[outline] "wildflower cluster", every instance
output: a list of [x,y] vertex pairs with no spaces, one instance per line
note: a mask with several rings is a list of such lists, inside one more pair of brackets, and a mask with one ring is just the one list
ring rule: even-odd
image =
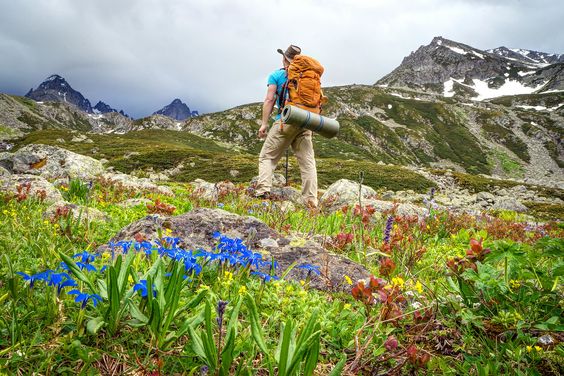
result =
[[448,268],[453,272],[458,275],[464,271],[469,268],[475,271],[477,270],[476,262],[483,261],[487,254],[488,254],[492,251],[487,248],[483,248],[482,242],[483,238],[479,241],[471,238],[470,243],[470,249],[466,250],[466,255],[463,257],[456,257],[448,260],[447,263]]

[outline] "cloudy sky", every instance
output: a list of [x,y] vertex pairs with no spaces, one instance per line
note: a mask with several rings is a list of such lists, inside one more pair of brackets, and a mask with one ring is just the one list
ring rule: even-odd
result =
[[245,103],[262,101],[266,90],[266,76],[282,64],[276,48],[284,49],[291,43],[301,46],[304,53],[315,57],[327,68],[322,83],[327,86],[357,83],[371,84],[395,68],[405,56],[438,35],[482,49],[498,47],[523,48],[553,53],[564,53],[564,0],[245,0],[0,0],[0,92],[23,95],[53,73],[61,75],[94,104],[101,100],[136,117],[148,115],[178,97],[200,112],[219,111]]

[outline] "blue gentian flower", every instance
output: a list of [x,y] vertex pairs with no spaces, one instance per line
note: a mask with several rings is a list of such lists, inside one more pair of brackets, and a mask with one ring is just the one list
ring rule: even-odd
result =
[[21,272],[16,272],[16,274],[19,274],[24,280],[29,282],[29,286],[31,290],[34,286],[35,282],[40,281],[47,281],[49,274],[53,271],[49,270],[48,270],[43,272],[37,273],[33,275],[29,275],[25,273]]
[[217,207],[223,209],[225,205],[224,203],[219,203],[218,202]]
[[303,264],[296,267],[302,269],[309,271],[307,272],[310,273],[312,272],[318,275],[320,275],[321,274],[319,265],[317,266],[309,264]]
[[94,266],[90,264],[86,264],[81,262],[76,262],[76,265],[82,270],[87,269],[85,270],[90,271],[97,272],[97,270]]
[[80,258],[82,263],[89,264],[89,263],[94,261],[97,256],[98,255],[90,253],[87,251],[83,251],[83,252],[73,255],[72,258]]
[[251,271],[251,274],[260,277],[265,282],[269,282],[272,280],[279,280],[280,278],[274,275],[270,275],[265,273],[255,271]]
[[102,299],[101,296],[97,294],[93,294],[83,293],[80,291],[76,289],[75,289],[68,292],[69,295],[77,295],[75,299],[75,302],[82,302],[81,310],[85,308],[87,303],[90,300],[93,304],[95,308]]
[[[147,281],[145,280],[140,280],[139,283],[135,284],[133,288],[134,291],[140,291],[142,297],[145,298],[146,298],[148,293],[147,288]],[[157,292],[155,288],[155,286],[153,283],[153,296],[156,297]]]
[[61,292],[64,287],[76,287],[77,285],[76,281],[72,280],[69,274],[63,272],[61,273],[53,273],[49,276],[48,285],[51,286],[56,286],[57,288],[57,295],[59,296]]

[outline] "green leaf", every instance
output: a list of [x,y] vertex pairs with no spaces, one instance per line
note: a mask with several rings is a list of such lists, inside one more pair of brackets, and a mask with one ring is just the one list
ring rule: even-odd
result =
[[189,326],[188,328],[189,334],[192,340],[192,348],[198,357],[199,357],[208,364],[209,367],[210,363],[207,359],[206,353],[204,349],[202,338],[197,334],[193,327]]
[[245,300],[247,307],[249,311],[249,316],[251,327],[251,332],[253,337],[259,348],[267,357],[269,353],[263,337],[260,321],[259,321],[257,308],[253,298],[249,293],[245,293]]
[[69,268],[70,272],[78,279],[88,285],[92,292],[96,292],[96,289],[94,285],[80,269],[76,264],[72,258],[68,256],[61,252],[59,252],[59,254],[61,258]]
[[281,333],[279,343],[278,361],[278,368],[279,376],[287,376],[286,370],[288,366],[289,361],[291,358],[292,354],[290,354],[290,343],[292,335],[293,329],[293,323],[291,318],[288,318]]
[[332,370],[329,376],[341,376],[342,373],[347,360],[346,355],[343,355],[341,359],[335,366]]
[[99,316],[88,321],[86,327],[87,330],[89,334],[95,335],[101,327],[103,327],[105,323],[103,317]]

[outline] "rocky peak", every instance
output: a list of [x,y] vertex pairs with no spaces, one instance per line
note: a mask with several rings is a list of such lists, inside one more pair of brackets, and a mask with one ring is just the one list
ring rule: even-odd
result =
[[157,111],[152,114],[155,115],[162,115],[181,121],[191,117],[193,113],[187,105],[180,100],[181,99],[176,98],[168,105]]
[[90,102],[79,92],[73,89],[64,78],[57,74],[53,74],[43,81],[35,90],[31,89],[25,96],[37,101],[54,102],[63,102],[71,104],[77,107],[81,110],[92,114],[92,108]]
[[118,113],[129,118],[131,117],[122,110],[119,110],[119,111],[113,108],[107,104],[101,101],[100,101],[93,107],[93,111],[95,112],[104,114],[114,112]]
[[505,47],[501,47],[495,50],[484,51],[459,42],[453,41],[439,36],[434,38],[429,45],[422,46],[403,59],[402,64],[375,84],[379,85],[401,87],[438,93],[448,97],[456,95],[467,97],[473,97],[479,100],[505,95],[528,94],[545,90],[562,90],[561,69],[545,69],[553,66],[547,63],[549,54],[540,53],[526,50],[512,50]]
[[493,49],[487,50],[487,52],[501,56],[513,60],[522,62],[526,64],[533,65],[540,67],[544,67],[551,64],[564,63],[564,54],[552,54],[530,50],[524,49],[511,49],[503,46]]

